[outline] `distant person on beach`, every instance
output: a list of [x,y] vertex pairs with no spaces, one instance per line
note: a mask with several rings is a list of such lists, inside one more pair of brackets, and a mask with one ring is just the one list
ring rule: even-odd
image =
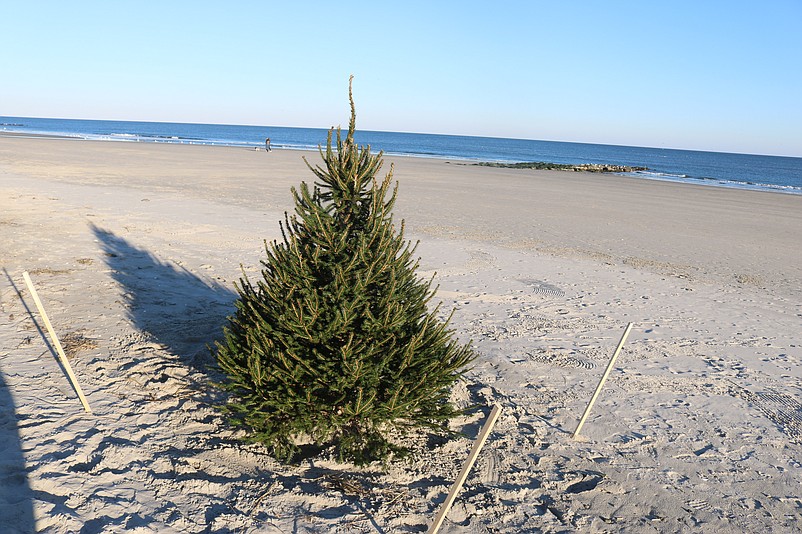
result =
[[265,143],[265,148],[268,152],[272,150],[271,147],[271,143],[270,138],[266,138]]

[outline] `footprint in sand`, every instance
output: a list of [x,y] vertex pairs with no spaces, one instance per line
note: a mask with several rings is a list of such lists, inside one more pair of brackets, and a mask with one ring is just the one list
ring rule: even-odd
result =
[[[714,507],[708,502],[704,500],[698,499],[694,499],[686,502],[685,505],[694,510],[699,511],[703,511],[710,512],[714,510]],[[690,512],[692,510],[687,510]]]
[[536,362],[552,365],[564,368],[581,369],[590,370],[595,368],[596,364],[592,361],[577,357],[570,354],[557,354],[545,351],[537,353],[527,353],[530,359]]
[[531,279],[519,279],[518,281],[532,287],[533,292],[539,294],[548,296],[563,297],[565,296],[564,291],[553,285],[543,281]]
[[563,491],[566,493],[573,493],[571,494],[581,493],[594,490],[605,477],[603,473],[592,471],[577,472],[576,475],[580,475],[579,479],[567,485]]
[[499,469],[500,460],[498,451],[494,450],[490,450],[483,460],[481,467],[481,480],[483,484],[495,484],[500,482]]
[[797,442],[802,441],[802,403],[790,396],[772,391],[754,393],[743,388],[738,388],[737,395],[755,406],[786,435]]

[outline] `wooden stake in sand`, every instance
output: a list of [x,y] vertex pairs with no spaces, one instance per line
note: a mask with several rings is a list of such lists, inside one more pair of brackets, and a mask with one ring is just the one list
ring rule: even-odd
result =
[[609,362],[607,367],[595,391],[586,408],[572,437],[575,439],[579,436],[580,431],[591,411],[592,407],[600,393],[606,380],[611,372],[618,356],[634,324],[630,322],[627,326],[615,351]]
[[438,514],[428,532],[428,534],[436,534],[441,526],[456,497],[475,462],[488,436],[501,412],[501,405],[495,404],[478,437],[470,453],[468,458],[439,511]]
[[62,365],[66,371],[73,387],[77,393],[84,408],[87,413],[92,412],[80,386],[55,332],[44,309],[27,271],[23,273],[23,277],[46,327],[57,351]]

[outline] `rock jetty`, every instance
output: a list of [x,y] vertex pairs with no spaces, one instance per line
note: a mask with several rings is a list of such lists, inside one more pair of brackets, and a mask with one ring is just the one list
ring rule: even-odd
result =
[[472,165],[505,168],[546,170],[559,170],[579,172],[618,173],[626,172],[647,171],[647,167],[632,166],[605,164],[593,164],[589,163],[579,164],[563,164],[544,162],[525,162],[513,163],[491,162],[480,162]]

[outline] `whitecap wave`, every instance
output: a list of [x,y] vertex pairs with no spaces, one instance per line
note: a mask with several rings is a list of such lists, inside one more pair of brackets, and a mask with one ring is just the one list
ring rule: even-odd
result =
[[667,178],[689,178],[689,176],[685,174],[677,174],[661,172],[653,171],[636,171],[628,174],[646,177]]
[[701,177],[694,177],[683,174],[677,174],[653,171],[636,171],[627,173],[616,173],[620,175],[638,177],[648,179],[702,185],[761,191],[775,191],[792,194],[798,194],[802,195],[802,187],[787,185],[735,180],[724,180],[715,178]]

